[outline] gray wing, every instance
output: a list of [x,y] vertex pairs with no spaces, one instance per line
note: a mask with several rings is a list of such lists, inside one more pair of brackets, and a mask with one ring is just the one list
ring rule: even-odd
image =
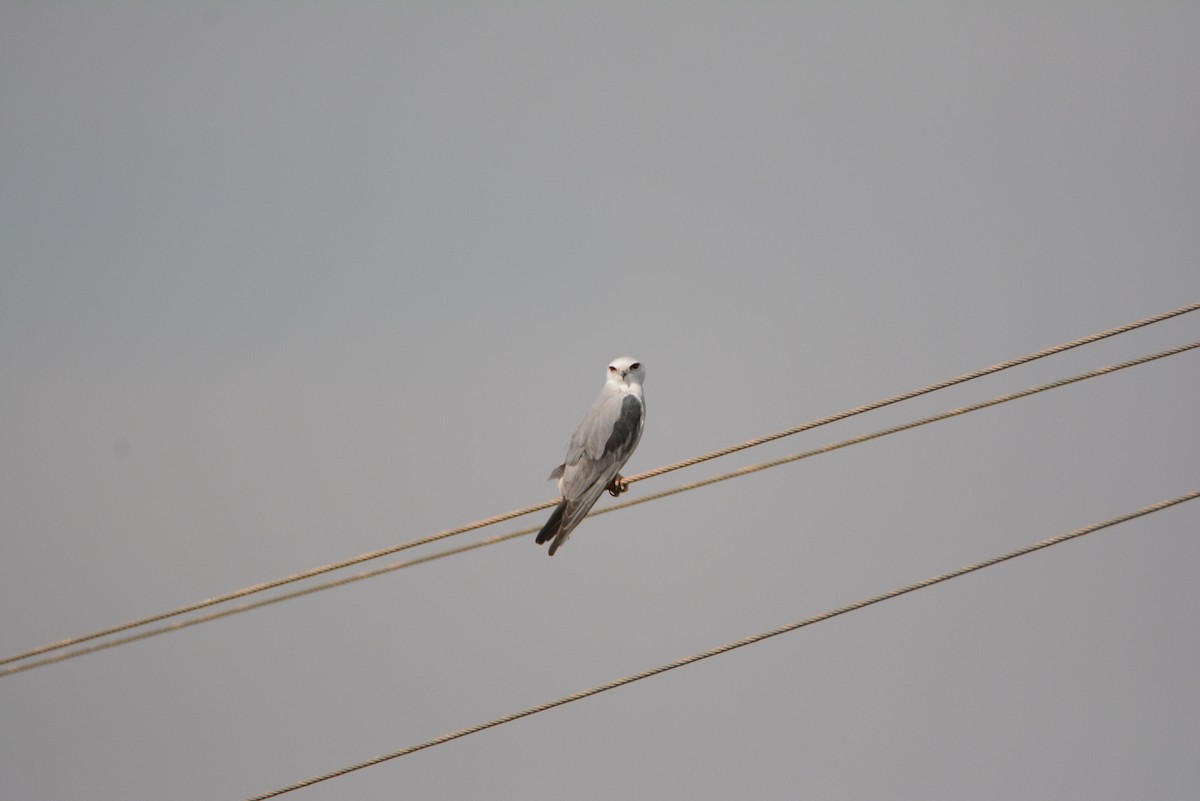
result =
[[600,397],[581,423],[571,440],[562,472],[562,496],[569,501],[581,500],[596,490],[592,503],[627,461],[640,440],[644,418],[643,403],[633,394],[614,394]]
[[549,551],[551,557],[586,515],[635,449],[640,439],[644,422],[644,405],[636,395],[604,391],[574,433],[568,448],[567,461],[552,472],[550,478],[558,478],[562,499],[535,540],[540,544],[552,539]]

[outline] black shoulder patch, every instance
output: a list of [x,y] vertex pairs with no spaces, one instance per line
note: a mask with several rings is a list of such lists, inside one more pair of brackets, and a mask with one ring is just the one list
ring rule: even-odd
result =
[[623,400],[619,416],[605,445],[605,454],[618,453],[629,449],[637,433],[642,414],[642,404],[636,396],[629,394]]

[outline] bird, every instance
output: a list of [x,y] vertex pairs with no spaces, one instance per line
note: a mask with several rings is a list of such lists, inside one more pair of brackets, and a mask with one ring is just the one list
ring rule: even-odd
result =
[[558,479],[560,501],[536,539],[538,545],[551,541],[548,553],[551,557],[561,547],[606,489],[616,498],[629,487],[619,474],[641,439],[645,418],[645,404],[642,386],[646,370],[640,361],[632,357],[618,357],[608,365],[605,386],[569,441],[565,461],[553,470],[547,480]]

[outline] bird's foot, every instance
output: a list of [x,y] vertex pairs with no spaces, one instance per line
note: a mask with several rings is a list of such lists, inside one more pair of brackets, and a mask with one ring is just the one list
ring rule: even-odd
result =
[[629,487],[627,482],[618,474],[618,475],[614,477],[607,487],[609,494],[616,497],[628,490]]

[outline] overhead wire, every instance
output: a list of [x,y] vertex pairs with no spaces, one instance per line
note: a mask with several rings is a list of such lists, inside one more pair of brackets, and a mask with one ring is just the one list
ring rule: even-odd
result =
[[[834,442],[815,448],[692,482],[637,498],[630,499],[590,512],[589,517],[645,503],[844,448],[1027,397],[1200,348],[1200,340],[1036,386],[883,429]],[[428,562],[528,535],[539,530],[538,525],[449,549],[311,586],[248,604],[215,612],[135,634],[0,670],[1,677],[136,641],[326,590]]]
[[1111,527],[1200,497],[1199,489],[1115,517],[1044,539],[1021,548],[915,582],[806,618],[599,685],[478,724],[445,734],[415,745],[310,778],[251,798],[246,801],[262,801],[392,760],[614,689],[787,633],[977,571]]
[[687,467],[796,434],[950,387],[1114,336],[1200,309],[1200,301],[1180,308],[1090,335],[975,371],[825,417],[698,456],[644,472],[625,480],[631,483]]
[[[67,638],[0,659],[0,665],[9,664],[190,613],[342,569],[549,508],[558,503],[556,498],[416,539],[299,572],[85,634]],[[1016,358],[809,422],[630,476],[624,480],[630,484],[721,457],[864,413],[963,383],[1198,310],[1200,305],[1199,301],[1187,305],[1047,348]]]

